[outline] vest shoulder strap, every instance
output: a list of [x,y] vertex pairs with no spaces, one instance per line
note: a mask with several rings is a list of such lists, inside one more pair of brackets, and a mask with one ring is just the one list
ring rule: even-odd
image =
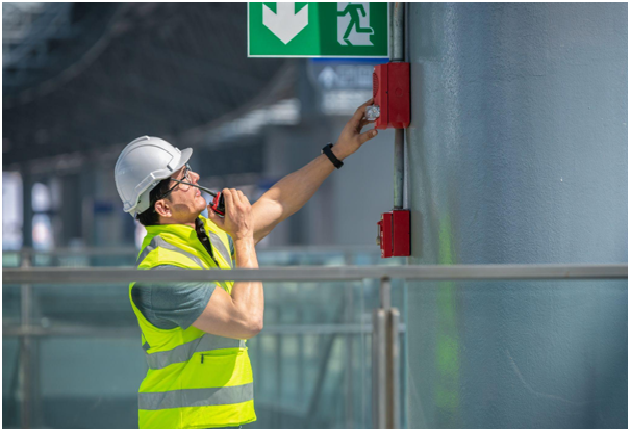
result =
[[201,258],[170,243],[158,235],[155,235],[140,253],[137,258],[136,264],[138,268],[146,269],[150,269],[154,267],[165,263],[191,269],[209,269],[207,265]]
[[230,268],[233,268],[233,263],[231,258],[231,254],[229,241],[229,237],[224,231],[219,228],[212,222],[208,219],[202,216],[200,217],[204,224],[204,228],[210,240],[211,244],[221,255]]

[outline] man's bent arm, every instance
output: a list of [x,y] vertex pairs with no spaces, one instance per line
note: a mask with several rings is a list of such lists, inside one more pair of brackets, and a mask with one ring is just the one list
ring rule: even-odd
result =
[[[284,177],[259,198],[252,208],[255,228],[254,233],[255,243],[257,243],[272,231],[276,225],[298,211],[309,200],[335,168],[326,155],[320,155],[301,169]],[[332,149],[335,156],[341,161],[356,151],[362,144],[371,139],[378,133],[374,129],[360,134],[362,127],[371,122],[364,119],[364,111],[374,100],[370,100],[357,109],[354,115],[346,125],[337,142]]]
[[[231,295],[219,287],[214,290],[205,309],[201,315],[192,325],[208,333],[236,339],[248,339],[253,337],[261,331],[263,324],[263,312],[264,304],[262,282],[235,282],[232,288]],[[225,196],[226,210],[230,219],[218,220],[214,214],[213,218],[220,222],[220,226],[233,237],[236,257],[236,267],[241,268],[259,268],[254,245],[253,229],[249,222],[252,218],[250,205],[247,198],[239,191],[224,189]],[[232,220],[240,218],[239,227],[232,226],[238,223]]]

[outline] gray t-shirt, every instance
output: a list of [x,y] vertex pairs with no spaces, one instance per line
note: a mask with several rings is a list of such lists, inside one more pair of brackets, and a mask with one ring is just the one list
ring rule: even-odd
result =
[[[173,329],[179,327],[186,329],[192,325],[204,311],[213,292],[218,285],[217,283],[179,283],[171,285],[153,285],[135,284],[132,289],[132,298],[134,304],[151,324],[160,329]],[[169,265],[153,267],[153,270],[185,270],[185,268]],[[233,260],[235,254],[233,240],[228,236],[230,251]]]
[[[178,283],[171,285],[155,285],[135,284],[132,289],[132,298],[135,305],[149,322],[159,329],[173,329],[179,327],[185,329],[189,327],[195,322],[205,309],[210,298],[217,285],[216,283]],[[184,270],[184,268],[164,265],[153,268],[153,270]]]

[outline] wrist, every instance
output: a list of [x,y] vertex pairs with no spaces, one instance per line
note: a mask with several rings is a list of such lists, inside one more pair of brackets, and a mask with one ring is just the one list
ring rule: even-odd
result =
[[237,243],[247,244],[250,242],[254,241],[254,236],[252,232],[248,232],[246,233],[242,233],[234,234],[233,236],[234,244]]
[[351,155],[351,152],[344,150],[336,144],[330,149],[339,161],[344,161],[344,159]]

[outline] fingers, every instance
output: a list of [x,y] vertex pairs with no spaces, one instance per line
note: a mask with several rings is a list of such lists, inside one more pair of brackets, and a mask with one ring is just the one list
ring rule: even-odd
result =
[[224,188],[223,191],[225,203],[225,208],[228,212],[230,210],[229,209],[234,207],[235,204],[232,190],[228,188]]
[[235,188],[229,188],[232,194],[234,204],[239,204],[240,202],[240,196],[238,192]]
[[252,209],[247,197],[244,194],[244,193],[233,188],[224,188],[222,192],[224,196],[225,204],[224,230],[235,239],[247,239],[253,237],[253,226]]
[[360,121],[359,127],[358,128],[358,132],[365,126],[377,122],[374,120],[369,120],[365,118],[362,118]]
[[237,194],[240,202],[244,203],[248,203],[248,199],[244,193],[240,190],[237,190]]
[[360,121],[363,119],[365,110],[367,106],[372,105],[374,101],[374,99],[370,99],[359,107],[358,108],[350,121],[351,124],[356,127],[360,126]]
[[370,130],[363,133],[358,136],[358,141],[360,145],[361,145],[375,137],[377,134],[377,130]]
[[240,204],[250,204],[248,199],[244,193],[240,190],[233,188],[224,188],[223,192],[225,195],[225,205],[227,205],[227,196],[229,195],[231,199],[233,205]]
[[375,120],[369,120],[365,118],[363,118],[355,129],[358,132],[356,133],[361,133],[361,132],[364,127],[364,126],[369,125],[375,123]]

